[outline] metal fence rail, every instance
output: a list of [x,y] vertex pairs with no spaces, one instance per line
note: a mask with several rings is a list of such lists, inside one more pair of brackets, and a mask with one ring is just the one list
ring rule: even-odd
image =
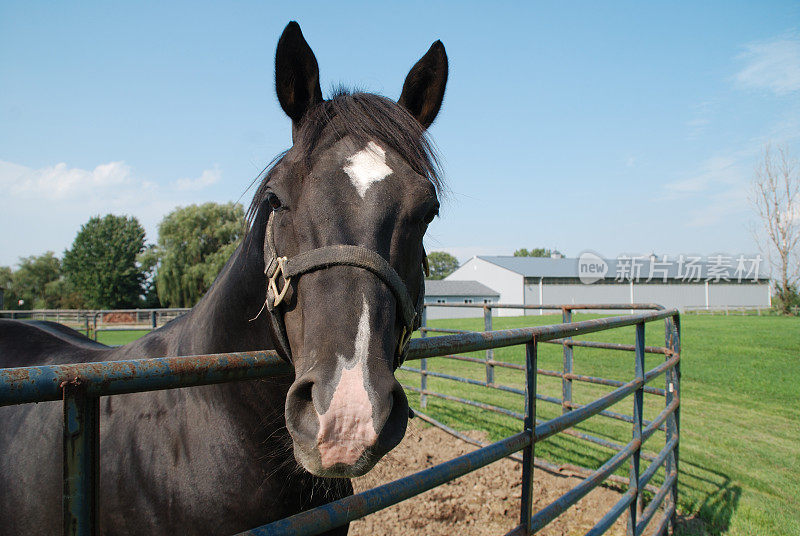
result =
[[[458,402],[523,420],[523,414],[502,408],[429,390],[426,383],[429,376],[524,395],[524,391],[494,383],[494,368],[498,367],[525,371],[524,365],[494,360],[493,349],[488,349],[483,359],[460,355],[442,356],[447,359],[486,364],[486,382],[427,370],[427,359],[422,359],[420,369],[406,366],[403,370],[421,374],[420,387],[404,385],[406,389],[420,394],[420,404],[423,409],[427,407],[427,396]],[[536,393],[537,400],[562,405],[562,413],[582,406],[572,401],[573,381],[620,387],[623,381],[577,374],[573,373],[573,347],[581,347],[636,352],[635,345],[574,340],[569,337],[545,340],[540,342],[563,345],[563,371],[538,369],[537,374],[562,378],[562,397],[558,398]],[[482,308],[484,312],[484,327],[486,331],[492,331],[493,309],[548,310],[561,310],[563,323],[570,323],[574,310],[664,310],[659,304],[580,304],[562,305],[554,304],[532,305],[496,304],[427,304],[425,311],[430,307],[453,308]],[[565,433],[596,444],[619,451],[623,446],[595,436],[570,430]],[[467,330],[446,329],[429,327],[423,313],[422,338],[429,333],[473,333]],[[633,417],[604,409],[599,415],[627,422],[633,423]],[[670,350],[666,347],[645,346],[645,353],[669,355]],[[665,396],[665,390],[645,385],[644,393]]]
[[[658,533],[673,526],[677,496],[679,409],[680,324],[677,310],[672,309],[548,326],[458,334],[412,340],[407,360],[419,360],[461,352],[477,351],[524,344],[526,349],[526,408],[522,432],[430,469],[262,527],[255,528],[245,534],[317,534],[394,504],[521,450],[523,487],[519,526],[509,534],[529,534],[548,523],[608,477],[628,459],[632,460],[628,492],[590,533],[601,534],[627,509],[629,513],[629,535],[640,535],[663,502],[664,512]],[[95,535],[98,498],[99,436],[99,396],[192,386],[265,377],[292,372],[272,350],[140,360],[0,369],[0,406],[64,399],[64,486],[63,505],[65,534]],[[543,342],[635,324],[635,377],[592,403],[566,409],[560,417],[536,424],[537,344]],[[633,439],[574,489],[535,514],[531,511],[536,442],[564,431],[633,394]],[[644,323],[665,320],[667,340],[664,353],[666,360],[650,371],[644,372]],[[648,425],[642,419],[645,384],[661,374],[666,375],[665,409]],[[643,473],[638,468],[643,443],[665,423],[666,443]],[[643,511],[640,492],[662,464],[667,478]]]

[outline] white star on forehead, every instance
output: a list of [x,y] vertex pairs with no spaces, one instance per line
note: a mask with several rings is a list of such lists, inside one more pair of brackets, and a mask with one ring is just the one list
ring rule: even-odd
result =
[[385,154],[385,150],[373,141],[370,141],[365,148],[359,151],[348,158],[348,164],[342,168],[347,174],[361,197],[363,198],[366,192],[372,184],[385,178],[394,171],[386,164]]

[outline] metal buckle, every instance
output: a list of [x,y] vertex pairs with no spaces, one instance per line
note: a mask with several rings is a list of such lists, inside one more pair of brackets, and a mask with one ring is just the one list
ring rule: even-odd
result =
[[[291,278],[285,277],[285,263],[289,260],[285,256],[276,258],[278,265],[273,274],[269,279],[268,287],[275,297],[274,300],[273,307],[277,307],[281,303],[287,292],[290,284]],[[279,275],[284,278],[284,284],[282,290],[279,292],[277,288],[276,282]]]

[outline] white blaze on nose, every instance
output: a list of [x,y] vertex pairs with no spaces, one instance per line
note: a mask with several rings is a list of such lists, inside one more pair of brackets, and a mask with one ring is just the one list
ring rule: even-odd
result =
[[347,174],[361,197],[363,198],[366,192],[371,185],[376,182],[382,180],[394,171],[386,164],[385,154],[385,150],[373,141],[370,141],[365,148],[359,151],[348,158],[348,164],[342,168]]
[[359,321],[355,344],[355,352],[352,369],[343,368],[339,383],[335,389],[329,408],[325,413],[319,416],[319,430],[317,438],[317,446],[320,453],[322,468],[327,469],[339,463],[352,465],[356,463],[366,448],[375,444],[377,437],[372,417],[373,409],[365,384],[364,366],[366,363],[370,333],[368,307],[366,299],[362,298],[362,311]]

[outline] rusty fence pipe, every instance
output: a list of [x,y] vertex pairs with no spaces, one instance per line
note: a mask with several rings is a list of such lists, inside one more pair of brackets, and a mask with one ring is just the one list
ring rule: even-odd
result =
[[449,329],[445,328],[434,328],[422,326],[419,330],[424,333],[428,332],[429,333],[445,333],[449,334],[472,333],[476,331],[474,330]]
[[[525,415],[508,409],[493,405],[442,393],[428,390],[424,394],[437,398],[459,403],[479,409],[508,416],[517,420],[524,421]],[[570,428],[561,431],[559,432],[615,451],[621,451],[625,446],[616,442],[590,434],[578,431]],[[419,389],[413,386],[402,384],[404,388],[414,392],[420,393]],[[646,459],[654,459],[654,457],[644,453],[641,455]],[[544,424],[549,421],[537,419],[536,424]],[[534,397],[538,400],[543,400],[542,396],[538,394]],[[603,415],[603,412],[598,412],[597,415]],[[437,424],[433,425],[443,428]]]
[[[494,351],[492,348],[488,348],[485,352],[486,382],[488,384],[494,384],[494,367],[491,363],[494,359]],[[484,332],[492,332],[492,310],[490,306],[484,304],[483,308],[484,324]]]
[[[666,439],[668,443],[675,440],[675,445],[666,459],[665,471],[669,474],[673,472],[676,476],[668,494],[669,507],[672,511],[666,523],[670,532],[674,532],[676,525],[678,490],[679,448],[680,426],[680,364],[679,362],[665,375],[666,401],[667,406],[676,403],[676,407],[667,421]],[[681,348],[680,318],[677,313],[665,321],[666,327],[666,342],[674,354],[680,356]]]
[[87,385],[77,380],[63,383],[63,490],[62,494],[63,534],[70,536],[96,536],[98,516],[99,446],[99,398],[87,395]]
[[434,391],[427,390],[423,391],[413,386],[403,385],[403,387],[421,395],[426,395],[474,407],[480,409],[508,416],[518,420],[524,420],[524,414],[487,403],[483,403]]
[[536,427],[536,410],[537,376],[536,372],[538,368],[537,349],[537,343],[535,338],[526,344],[526,396],[524,429],[532,437],[531,442],[523,449],[521,503],[520,514],[520,525],[527,534],[531,532],[532,506],[532,500],[534,492],[533,479],[535,456],[535,444],[537,440],[535,433]]
[[[598,377],[575,374],[570,374],[569,377],[572,380],[583,382],[616,387],[623,385],[625,382],[619,380],[615,380]],[[645,393],[661,396],[665,396],[665,390],[648,386],[644,386]]]
[[609,317],[575,322],[565,325],[542,326],[501,330],[485,333],[479,332],[411,340],[407,360],[412,360],[449,354],[484,350],[490,347],[497,348],[527,343],[536,335],[538,342],[564,337],[575,336],[620,327],[634,325],[639,322],[659,320],[678,313],[676,309],[645,312],[633,315]]
[[[562,395],[561,403],[562,409],[562,414],[570,411],[573,399],[573,390],[572,379],[570,376],[573,372],[573,345],[567,344],[573,340],[569,337],[564,340],[563,346]],[[572,322],[572,311],[566,307],[562,309],[562,323],[566,324]]]
[[[593,341],[587,341],[567,339],[555,339],[544,342],[554,344],[566,344],[570,346],[624,351],[632,352],[636,351],[635,345],[622,344],[618,343],[609,343]],[[645,352],[647,353],[662,354],[669,353],[669,347],[645,346]]]
[[468,362],[479,364],[484,364],[489,363],[496,367],[505,368],[521,371],[525,369],[524,365],[494,360],[486,361],[485,358],[481,358],[459,355],[445,355],[440,358],[445,359]]
[[[572,373],[567,376],[570,380],[576,381],[616,387],[624,385],[623,381],[591,376],[576,374]],[[484,359],[474,357],[459,355],[445,355],[439,357],[446,359],[481,364],[485,363]],[[496,367],[521,371],[525,371],[525,366],[520,364],[494,360],[490,363]],[[537,373],[541,375],[562,378],[564,377],[563,372],[544,369],[538,369]],[[666,390],[649,386],[645,386],[645,393],[664,396]],[[401,367],[404,370],[414,371],[412,368]],[[650,352],[653,353],[663,354],[665,352]],[[550,343],[555,341],[542,341]],[[657,347],[646,347],[649,348],[659,348]]]
[[[543,304],[539,305],[529,304],[491,304],[494,309],[500,309],[541,310],[555,310],[559,311],[565,308],[572,311],[581,310],[662,310],[666,309],[662,305],[654,303],[602,303],[600,304]],[[457,308],[482,308],[483,304],[446,303],[442,304],[426,304],[426,306]]]
[[[424,375],[436,378],[479,386],[502,391],[524,396],[525,390],[500,384],[489,384],[482,380],[477,380],[470,378],[466,378],[449,374],[431,371],[426,371]],[[404,366],[400,369],[408,372],[421,373],[421,369]]]
[[[427,395],[426,393],[428,388],[427,383],[427,358],[422,358],[420,362],[420,409],[427,409]],[[421,324],[421,328],[425,328],[427,321],[427,308],[423,308]],[[427,333],[425,329],[420,329],[420,337],[423,338],[427,337]]]
[[645,356],[644,348],[645,334],[645,323],[636,323],[635,340],[636,349],[635,356],[635,376],[640,385],[633,395],[633,429],[632,433],[633,439],[638,445],[631,457],[630,468],[630,479],[629,490],[633,490],[634,497],[629,507],[629,513],[627,529],[628,536],[636,536],[637,520],[641,512],[642,504],[642,495],[639,486],[641,448],[643,440],[642,435],[643,407],[644,366]]
[[98,330],[97,332],[98,324],[98,316],[104,314],[101,312],[95,312],[93,315],[93,331],[94,329],[93,337],[96,342],[98,339]]
[[101,396],[185,387],[259,378],[292,373],[291,367],[272,350],[163,358],[10,368],[0,369],[0,406],[57,400],[62,398],[62,384],[78,378],[85,384],[88,396]]

